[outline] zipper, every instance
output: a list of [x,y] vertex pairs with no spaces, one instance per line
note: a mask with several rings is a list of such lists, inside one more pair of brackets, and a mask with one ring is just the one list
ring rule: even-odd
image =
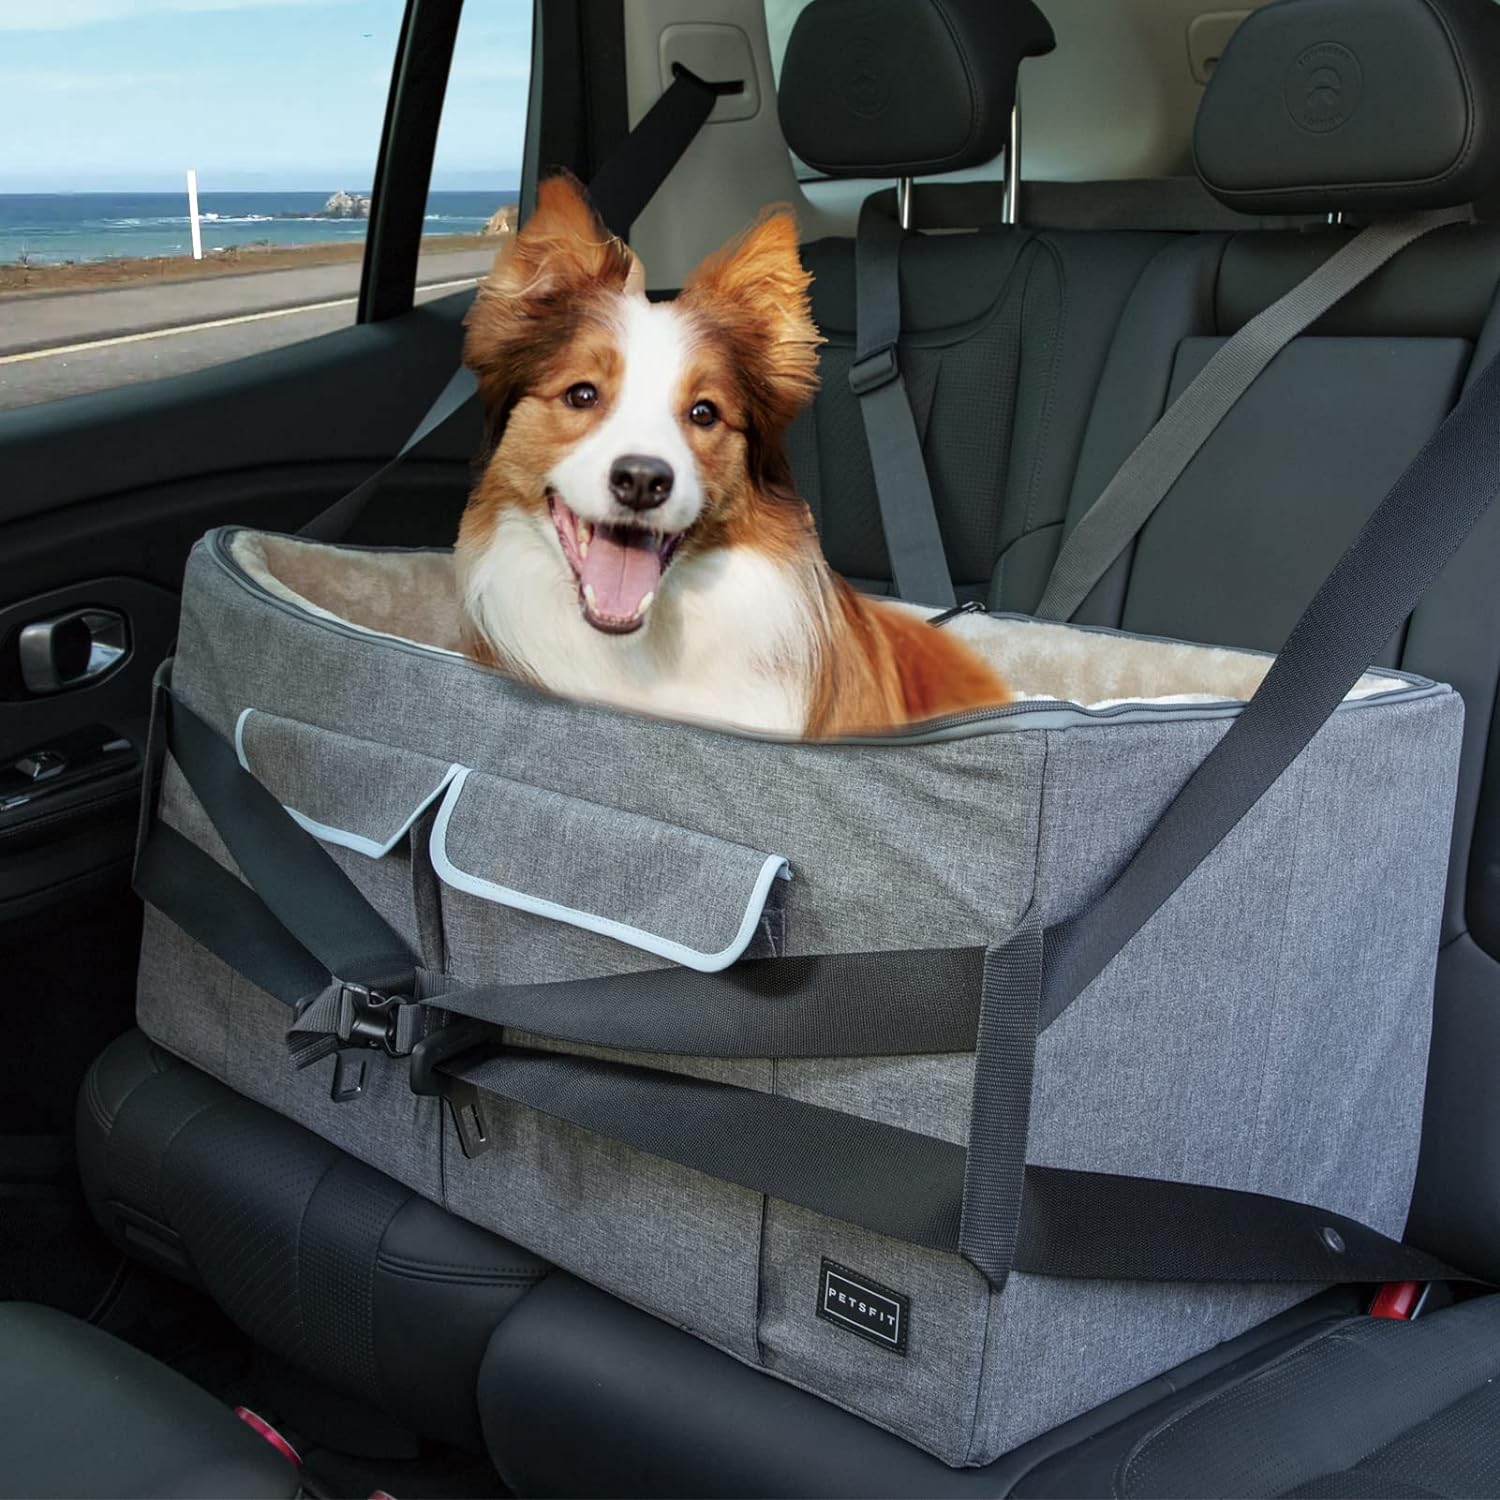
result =
[[[820,741],[788,741],[776,736],[750,734],[726,727],[715,730],[735,737],[765,742],[841,746],[867,746],[885,744],[919,744],[943,739],[957,729],[976,728],[1036,712],[1066,715],[1081,724],[1106,724],[1119,717],[1233,718],[1242,710],[1245,700],[1225,699],[1190,705],[1134,700],[1098,710],[1062,699],[1035,699],[994,707],[973,709],[863,735],[848,735]],[[330,615],[311,615],[269,591],[240,566],[228,550],[228,536],[242,528],[220,528],[211,534],[211,557],[238,585],[262,600],[297,618],[356,640],[376,641],[425,656],[451,661],[456,659],[474,665],[466,656],[391,635],[356,628]],[[1387,693],[1374,694],[1356,702],[1362,705],[1408,696],[1423,696],[1438,689],[1438,684],[1410,680],[1397,669],[1381,669],[1384,674],[1404,682],[1404,686]],[[952,614],[977,612],[984,607],[973,600]],[[699,729],[716,729],[706,725],[691,725]],[[433,549],[380,549],[426,551]]]

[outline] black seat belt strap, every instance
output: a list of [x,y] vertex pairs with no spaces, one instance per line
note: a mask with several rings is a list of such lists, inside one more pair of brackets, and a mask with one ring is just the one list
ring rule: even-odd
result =
[[856,352],[847,378],[861,413],[895,592],[906,601],[951,610],[956,602],[930,482],[911,404],[899,364],[898,345],[901,322],[899,259],[905,231],[885,210],[883,195],[876,194],[862,204],[856,236]]

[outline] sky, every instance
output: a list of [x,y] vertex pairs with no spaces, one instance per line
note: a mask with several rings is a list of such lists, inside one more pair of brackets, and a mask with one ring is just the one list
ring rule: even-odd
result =
[[[185,168],[196,167],[201,191],[368,189],[371,185],[403,6],[402,0],[0,0],[0,192],[171,191],[181,188]],[[532,0],[466,0],[434,165],[433,189],[510,188],[518,182],[524,130]]]

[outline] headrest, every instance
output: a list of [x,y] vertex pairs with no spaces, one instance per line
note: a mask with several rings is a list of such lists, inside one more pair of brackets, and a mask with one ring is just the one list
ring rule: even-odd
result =
[[1233,34],[1212,76],[1198,112],[1193,152],[1204,185],[1230,208],[1261,214],[1351,211],[1364,216],[1469,204],[1500,178],[1500,5],[1493,0],[1279,0],[1251,14]]
[[797,19],[786,48],[779,87],[779,114],[785,140],[798,157],[816,170],[834,177],[915,177],[972,167],[994,159],[1005,147],[1020,61],[1050,51],[1055,43],[1050,25],[1030,0],[811,0]]

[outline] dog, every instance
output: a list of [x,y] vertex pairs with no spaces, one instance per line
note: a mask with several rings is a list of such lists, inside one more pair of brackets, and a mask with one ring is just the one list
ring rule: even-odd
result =
[[884,729],[1009,701],[1007,686],[978,655],[910,608],[860,595],[832,571],[821,552],[809,507],[795,492],[783,443],[787,426],[816,391],[818,345],[791,213],[774,211],[696,269],[674,302],[649,302],[640,261],[598,221],[576,181],[559,175],[541,183],[537,209],[500,253],[466,318],[465,360],[477,378],[490,438],[461,522],[455,557],[471,656],[549,692],[657,715],[790,737],[823,738]]

